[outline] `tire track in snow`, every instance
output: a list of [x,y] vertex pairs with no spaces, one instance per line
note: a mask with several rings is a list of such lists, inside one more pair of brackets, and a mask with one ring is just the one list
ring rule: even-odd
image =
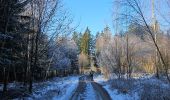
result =
[[90,79],[88,76],[83,76],[79,78],[79,84],[75,92],[70,99],[71,100],[111,100],[110,96],[109,95],[105,89],[100,85],[99,84],[92,81]]

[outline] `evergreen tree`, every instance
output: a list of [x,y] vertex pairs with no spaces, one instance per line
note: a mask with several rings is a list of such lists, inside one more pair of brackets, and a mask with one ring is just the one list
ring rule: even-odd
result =
[[77,46],[79,51],[80,51],[80,43],[81,37],[81,33],[75,32],[73,32],[72,39],[73,40],[74,40]]
[[80,50],[81,52],[87,55],[89,54],[89,46],[90,34],[90,30],[88,28],[87,26],[87,28],[81,39]]
[[111,35],[112,35],[109,27],[107,25],[104,29],[103,35],[106,40],[109,41],[111,39]]
[[72,38],[76,43],[78,46],[79,37],[77,32],[73,32]]
[[96,40],[100,35],[100,32],[97,32],[95,36]]
[[[25,63],[25,57],[24,53],[26,52],[27,45],[26,47],[25,40],[26,34],[24,34],[29,32],[28,26],[29,28],[29,16],[26,16],[22,14],[25,10],[25,6],[29,3],[30,0],[1,0],[0,3],[0,39],[0,69],[3,69],[3,73],[4,79],[3,77],[4,85],[3,91],[5,92],[7,89],[7,77],[10,73],[12,69],[14,74],[13,76],[16,76],[15,72],[16,68],[18,69],[17,73],[21,71],[23,67],[22,67]],[[16,67],[21,67],[19,68]]]
[[90,63],[92,66],[94,61],[95,57],[94,59],[95,55],[95,48],[96,38],[91,34],[89,28],[88,30],[88,26],[87,28],[81,39],[81,43],[80,48],[81,53],[85,54],[88,58],[89,65]]

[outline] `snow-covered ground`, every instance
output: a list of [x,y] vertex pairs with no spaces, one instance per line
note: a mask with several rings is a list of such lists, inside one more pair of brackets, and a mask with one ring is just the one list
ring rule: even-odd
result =
[[91,83],[87,83],[85,93],[84,92],[85,98],[83,99],[88,100],[96,100],[96,95]]
[[78,81],[79,77],[77,76],[69,76],[71,77],[59,78],[55,78],[52,80],[46,81],[48,82],[38,83],[34,84],[35,89],[34,90],[32,97],[29,99],[50,100],[48,99],[53,100],[66,100],[71,97],[71,96],[73,92],[77,88],[78,84]]
[[[23,83],[18,82],[14,81],[13,83],[8,83],[7,85],[7,89],[17,89],[23,86]],[[0,84],[0,91],[4,90],[3,89],[3,84]]]
[[136,92],[132,97],[132,95],[120,93],[116,90],[114,88],[114,90],[109,87],[111,86],[107,85],[103,87],[107,90],[107,91],[111,97],[112,99],[113,100],[138,100],[139,97],[138,96]]
[[[40,82],[36,83],[33,84],[33,91],[32,95],[28,96],[30,97],[25,97],[24,96],[24,100],[68,100],[68,98],[70,98],[76,89],[78,85],[79,77],[81,76],[71,76],[67,77],[63,77],[65,78],[61,77],[62,78],[57,77],[44,82]],[[8,85],[8,89],[17,88],[15,87],[23,86],[19,83],[15,82],[13,83],[9,83]],[[4,85],[0,84],[0,90],[2,90],[3,86]],[[23,97],[19,97],[21,98],[16,98],[16,100],[21,99],[23,99]]]
[[98,83],[103,84],[103,83],[108,81],[109,80],[105,78],[104,75],[95,75],[94,77],[94,81]]
[[63,81],[64,82],[60,82],[58,83],[59,85],[58,86],[60,89],[61,92],[62,90],[61,95],[55,96],[54,95],[53,100],[66,100],[72,96],[72,94],[76,89],[78,85],[78,78],[80,77],[69,77],[68,79]]
[[110,81],[105,78],[104,77],[103,75],[99,75],[95,77],[94,76],[94,81],[102,85],[103,85],[103,86],[109,94],[112,99],[113,100],[136,100],[137,97],[138,99],[137,95],[133,96],[132,96],[128,94],[119,93],[116,89],[112,89],[111,86],[110,82],[108,82]]
[[[168,81],[159,80],[154,77],[150,76],[152,75],[141,77],[134,77],[136,78],[130,80],[113,78],[113,79],[108,80],[102,75],[95,75],[94,77],[94,81],[102,85],[106,90],[112,99],[113,100],[148,100],[146,99],[153,100],[170,100],[170,84],[166,82]],[[69,100],[69,99],[75,92],[78,86],[80,76],[70,76],[68,77],[61,78],[57,77],[49,80],[48,81],[35,83],[33,85],[33,94],[28,97],[23,98],[27,100]],[[93,87],[90,81],[85,79],[85,84],[84,91],[81,96],[85,100],[97,100],[95,99],[99,97],[98,96],[96,92],[96,88]],[[16,82],[8,84],[8,88],[15,88],[21,86],[21,84]],[[0,85],[0,89],[2,90],[2,85]],[[22,99],[20,98],[19,98],[15,100]]]
[[147,98],[154,100],[164,100],[162,99],[169,100],[170,98],[170,85],[167,83],[161,80],[155,79],[157,78],[152,77],[152,75],[146,75],[142,77],[134,77],[136,78],[129,81],[127,80],[112,79],[110,80],[105,79],[103,75],[99,75],[94,77],[94,81],[102,85],[107,91],[113,100],[134,100],[149,99]]

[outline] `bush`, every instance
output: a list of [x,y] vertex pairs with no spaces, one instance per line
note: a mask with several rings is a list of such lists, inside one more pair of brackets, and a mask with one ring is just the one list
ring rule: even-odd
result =
[[118,91],[118,92],[122,93],[126,93],[125,94],[129,92],[133,89],[135,80],[133,79],[125,80],[127,79],[116,79],[112,80],[111,84],[112,82],[111,86],[113,89],[117,89]]
[[148,84],[144,83],[143,85],[143,89],[141,93],[140,94],[141,100],[170,100],[170,88],[164,88],[161,84],[157,84],[147,83]]
[[117,89],[118,91],[118,93],[122,93],[127,94],[127,93],[131,95],[134,95],[134,93],[138,93],[139,98],[141,98],[138,100],[170,100],[170,85],[165,83],[164,81],[159,80],[152,77],[148,79],[128,79],[130,80],[124,79],[115,79],[111,80],[111,88],[113,89]]

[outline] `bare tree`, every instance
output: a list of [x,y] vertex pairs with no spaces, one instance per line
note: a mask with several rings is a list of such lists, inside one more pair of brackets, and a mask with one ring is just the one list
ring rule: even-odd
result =
[[86,68],[89,64],[89,61],[87,55],[86,55],[83,53],[82,52],[79,56],[79,61],[80,73],[84,73],[85,66]]
[[[69,16],[67,12],[62,9],[64,9],[61,1],[59,0],[33,0],[31,4],[30,11],[31,9],[33,20],[32,18],[32,23],[31,28],[34,30],[32,34],[31,35],[31,39],[30,48],[31,48],[29,52],[30,58],[29,56],[30,61],[29,72],[29,90],[31,93],[32,89],[32,84],[33,78],[36,73],[35,74],[35,69],[45,69],[49,69],[50,66],[48,66],[50,62],[50,60],[46,60],[51,58],[47,58],[48,52],[48,50],[47,50],[52,40],[53,42],[55,38],[56,40],[58,36],[70,33],[70,32],[74,30],[70,27],[71,22],[72,24],[72,20]],[[46,42],[42,44],[41,42],[43,38],[42,37],[46,35],[49,41]],[[47,61],[45,65],[43,66],[39,66],[46,61]],[[47,74],[47,70],[46,71]],[[43,45],[45,46],[42,46]],[[45,55],[47,56],[44,56]]]
[[161,61],[163,65],[163,67],[165,70],[166,76],[169,82],[170,82],[170,79],[168,73],[168,69],[167,71],[168,66],[166,62],[165,63],[165,58],[164,58],[159,46],[158,45],[156,41],[155,37],[154,33],[155,34],[152,30],[148,23],[147,22],[146,18],[145,18],[143,10],[142,12],[141,2],[143,1],[133,0],[126,0],[126,4],[132,9],[133,9],[133,10],[139,17],[141,22],[143,22],[143,24],[147,27],[145,28],[148,33],[148,34],[151,38],[154,45],[157,51]]

